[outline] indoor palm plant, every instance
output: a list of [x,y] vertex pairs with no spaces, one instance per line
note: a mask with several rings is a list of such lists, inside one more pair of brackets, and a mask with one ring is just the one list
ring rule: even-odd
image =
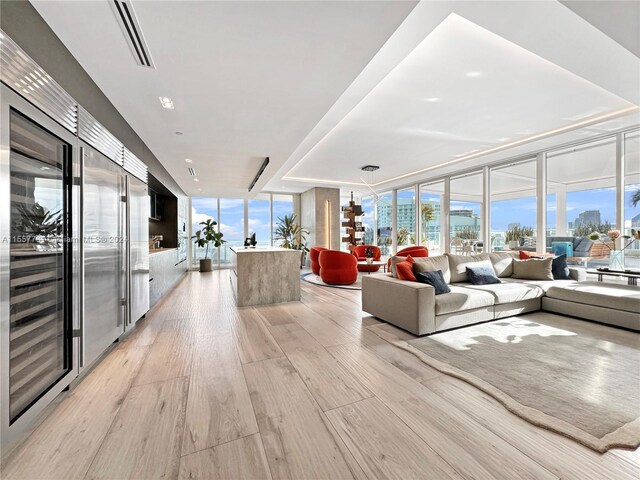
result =
[[280,241],[280,247],[289,249],[300,250],[301,252],[301,267],[304,263],[306,254],[309,250],[306,245],[306,236],[310,232],[297,223],[295,214],[290,214],[283,217],[278,217],[278,221],[274,230],[274,239],[275,239]]
[[205,255],[203,259],[200,259],[200,272],[208,272],[212,270],[212,262],[210,258],[208,258],[208,250],[211,243],[216,249],[225,243],[227,241],[222,239],[224,233],[220,232],[217,232],[215,228],[217,223],[214,219],[209,219],[200,223],[202,229],[197,231],[192,238],[196,247],[205,248]]

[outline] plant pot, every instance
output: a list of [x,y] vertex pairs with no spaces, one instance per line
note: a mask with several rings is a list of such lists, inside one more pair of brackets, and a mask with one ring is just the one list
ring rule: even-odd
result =
[[200,259],[200,272],[211,272],[212,270],[212,260],[210,259]]

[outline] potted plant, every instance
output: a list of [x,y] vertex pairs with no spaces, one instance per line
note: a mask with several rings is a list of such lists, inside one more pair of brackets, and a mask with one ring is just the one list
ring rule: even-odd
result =
[[369,247],[367,247],[365,248],[365,252],[366,260],[367,264],[371,265],[373,262],[373,249]]
[[216,249],[225,243],[227,241],[222,239],[224,233],[215,231],[216,221],[212,219],[209,219],[203,222],[199,222],[203,229],[197,231],[192,238],[196,247],[205,248],[205,257],[200,260],[200,272],[208,272],[212,271],[212,262],[210,258],[208,258],[208,250],[211,243]]
[[289,249],[300,250],[301,254],[301,269],[304,264],[306,254],[309,250],[306,245],[306,236],[310,232],[306,229],[302,228],[296,221],[296,216],[293,214],[279,217],[276,227],[274,231],[275,239],[280,241],[280,247]]

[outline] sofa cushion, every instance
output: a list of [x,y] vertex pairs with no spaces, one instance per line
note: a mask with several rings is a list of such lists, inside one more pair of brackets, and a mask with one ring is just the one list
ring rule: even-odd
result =
[[566,260],[567,256],[565,253],[554,258],[552,262],[552,275],[555,280],[566,280],[571,279],[570,272]]
[[513,253],[505,252],[494,252],[489,254],[489,258],[498,277],[501,278],[510,277],[513,272],[512,264],[514,257]]
[[513,264],[513,271],[512,278],[536,280],[553,280],[552,267],[553,257],[549,257],[544,259],[538,259],[522,260],[514,259]]
[[572,284],[577,282],[573,279],[548,281],[550,280],[524,280],[512,278],[502,279],[502,283],[512,283],[523,284],[537,287],[545,292],[550,288],[554,286],[559,286]]
[[446,283],[450,283],[451,279],[448,258],[444,255],[439,255],[437,256],[420,258],[416,258],[413,266],[414,274],[416,274],[423,272],[435,271],[440,270]]
[[490,261],[486,262],[481,262],[476,265],[468,266],[466,267],[466,271],[469,282],[474,285],[484,285],[501,283],[496,274]]
[[640,289],[636,286],[620,285],[594,281],[585,281],[587,282],[571,283],[564,285],[555,285],[547,290],[546,295],[551,298],[572,302],[631,312],[636,313],[640,312]]
[[435,271],[430,271],[420,272],[416,274],[416,278],[418,282],[427,284],[433,286],[435,290],[435,295],[439,295],[443,294],[450,293],[450,289],[443,277],[442,271],[439,270]]
[[435,297],[435,311],[436,315],[441,315],[456,312],[491,306],[495,304],[494,295],[477,289],[467,288],[455,285],[450,285],[450,293],[443,294]]
[[468,255],[458,255],[446,254],[449,260],[450,278],[449,283],[465,282],[468,280],[466,271],[466,267],[481,262],[491,261],[488,254]]
[[464,286],[470,289],[478,290],[489,293],[493,295],[495,304],[503,304],[523,301],[542,297],[545,294],[543,289],[533,284],[505,280],[501,284],[478,285],[465,284]]
[[414,276],[413,269],[413,264],[415,261],[410,255],[407,256],[405,261],[400,262],[395,265],[396,269],[397,278],[401,280],[410,281],[416,281],[416,277]]

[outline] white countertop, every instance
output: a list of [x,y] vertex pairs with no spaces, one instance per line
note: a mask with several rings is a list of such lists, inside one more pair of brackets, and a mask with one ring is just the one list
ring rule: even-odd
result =
[[229,247],[231,251],[237,254],[255,253],[274,252],[295,252],[300,253],[300,250],[296,250],[279,247],[257,247],[253,248],[249,247],[237,246],[239,247]]

